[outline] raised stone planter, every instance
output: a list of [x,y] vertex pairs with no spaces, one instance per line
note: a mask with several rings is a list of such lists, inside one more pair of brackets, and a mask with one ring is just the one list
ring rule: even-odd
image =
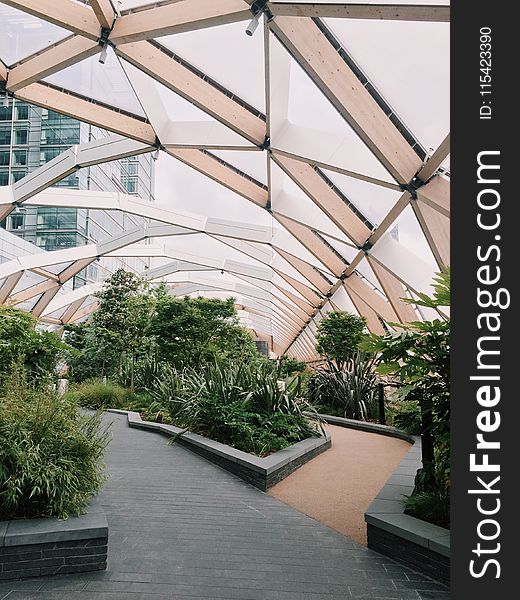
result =
[[415,476],[421,465],[421,445],[420,438],[414,436],[414,444],[372,503],[365,514],[367,529],[368,547],[390,557],[443,582],[449,582],[450,557],[450,534],[448,530],[404,514],[403,498],[413,492]]
[[108,534],[108,528],[106,516],[100,509],[96,508],[84,515],[63,520],[55,518],[39,518],[35,519],[0,521],[0,581],[59,574],[68,574],[106,569]]
[[320,418],[325,422],[329,424],[358,430],[402,439],[413,444],[415,438],[405,432],[394,427],[363,421],[328,415],[320,414]]
[[177,443],[213,462],[263,491],[266,491],[301,466],[331,446],[330,436],[309,438],[263,458],[254,456],[226,445],[190,432],[181,433],[185,431],[175,426],[143,421],[139,413],[129,411],[111,410],[111,412],[127,415],[129,427],[147,429],[171,437],[178,436]]

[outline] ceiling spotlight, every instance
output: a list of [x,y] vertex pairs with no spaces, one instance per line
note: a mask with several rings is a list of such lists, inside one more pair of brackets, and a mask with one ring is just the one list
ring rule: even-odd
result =
[[108,44],[104,44],[101,51],[99,58],[99,63],[104,64],[106,60],[108,51]]
[[253,17],[245,31],[246,35],[251,36],[253,35],[257,28],[259,24],[260,15],[263,13],[259,12]]
[[9,97],[7,92],[6,90],[3,100],[3,106],[4,108],[8,108],[9,106]]

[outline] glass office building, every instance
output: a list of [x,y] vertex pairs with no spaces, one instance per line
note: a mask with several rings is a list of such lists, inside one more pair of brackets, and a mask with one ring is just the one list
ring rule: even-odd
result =
[[[0,107],[0,186],[13,184],[32,171],[56,157],[71,146],[100,138],[109,134],[99,128],[73,119],[50,110],[34,106],[13,98],[7,107]],[[143,225],[144,218],[117,211],[55,207],[21,207],[17,212],[13,212],[0,226],[47,252],[106,240],[122,232],[134,229]],[[85,190],[122,192],[149,201],[154,201],[154,161],[150,153],[81,169],[56,182],[55,187]],[[106,277],[106,272],[122,266],[141,272],[147,265],[147,259],[124,259],[101,259],[74,277],[74,288],[89,281],[97,281]]]

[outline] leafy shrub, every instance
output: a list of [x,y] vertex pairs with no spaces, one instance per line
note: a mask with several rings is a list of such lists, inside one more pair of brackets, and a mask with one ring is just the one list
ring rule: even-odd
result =
[[421,429],[421,411],[419,403],[416,401],[406,401],[398,403],[394,406],[395,412],[393,419],[393,425],[411,435],[420,435]]
[[284,377],[289,377],[296,374],[304,372],[306,370],[307,366],[305,362],[301,361],[287,355],[282,355],[278,360],[278,366],[280,374]]
[[25,368],[30,379],[43,378],[51,378],[54,374],[62,353],[69,347],[62,343],[54,333],[47,331],[38,331],[37,326],[37,320],[28,312],[5,306],[0,306],[0,379],[7,376],[10,372],[14,361],[21,361]]
[[450,498],[449,489],[440,487],[431,490],[415,493],[405,499],[405,514],[413,516],[417,518],[446,528],[450,528]]
[[412,403],[411,411],[419,405],[421,417],[422,457],[423,466],[421,477],[416,481],[415,493],[449,489],[449,483],[450,421],[450,322],[441,309],[450,305],[450,271],[448,269],[434,277],[434,293],[431,298],[425,294],[419,294],[419,298],[413,301],[417,305],[436,310],[440,317],[430,321],[420,321],[394,325],[402,330],[394,332],[382,337],[374,335],[364,341],[362,346],[379,355],[377,371],[383,375],[393,377],[402,405]]
[[99,415],[83,415],[73,402],[59,398],[46,387],[37,388],[28,384],[23,368],[17,366],[4,384],[0,397],[0,519],[58,516],[64,518],[71,514],[80,514],[86,507],[90,499],[100,488],[104,480],[102,458],[108,439],[108,431],[101,426]]
[[145,392],[146,393],[136,393],[128,396],[129,399],[125,401],[123,408],[126,410],[134,411],[140,413],[144,420],[169,424],[172,423],[170,412],[167,406],[153,398],[150,394]]
[[164,295],[157,304],[150,326],[150,332],[156,341],[159,358],[165,362],[173,363],[176,368],[197,367],[218,359],[239,360],[245,357],[252,359],[259,355],[251,334],[239,324],[234,297],[223,300],[215,298],[179,298]]
[[336,414],[343,417],[361,420],[376,418],[378,414],[377,393],[377,385],[378,381],[374,369],[374,358],[359,351],[354,353],[349,361],[345,361],[339,366],[330,360],[325,368],[317,370],[311,377],[308,383],[308,397],[310,402],[315,405],[319,405],[322,409]]
[[135,395],[130,391],[117,384],[113,383],[109,381],[105,382],[101,380],[92,379],[84,382],[73,387],[67,396],[83,407],[98,410],[110,408],[122,409],[135,399]]
[[118,381],[123,387],[132,388],[132,383],[135,390],[143,391],[151,388],[155,380],[162,377],[162,370],[167,364],[158,360],[156,349],[151,347],[153,344],[149,343],[144,345],[142,351],[137,352],[133,362],[132,356],[126,354],[121,357],[121,366],[119,374]]
[[316,428],[303,413],[313,408],[300,396],[301,386],[298,377],[288,380],[285,386],[279,386],[279,372],[274,365],[266,362],[225,363],[221,362],[209,363],[199,370],[187,369],[181,372],[170,369],[151,391],[152,396],[158,405],[169,408],[171,419],[175,424],[247,452],[263,455],[283,448],[318,433]]

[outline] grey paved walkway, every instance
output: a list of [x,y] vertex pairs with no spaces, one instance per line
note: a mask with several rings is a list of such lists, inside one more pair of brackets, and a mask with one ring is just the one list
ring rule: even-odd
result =
[[0,585],[0,600],[204,600],[208,599],[243,600],[394,600],[447,600],[450,596],[444,587],[375,553],[254,488],[201,458],[176,445],[169,446],[165,438],[151,432],[127,429],[126,417],[113,416],[113,437],[107,457],[111,476],[99,498],[107,514],[109,525],[109,564],[106,572],[54,578],[42,578]]

